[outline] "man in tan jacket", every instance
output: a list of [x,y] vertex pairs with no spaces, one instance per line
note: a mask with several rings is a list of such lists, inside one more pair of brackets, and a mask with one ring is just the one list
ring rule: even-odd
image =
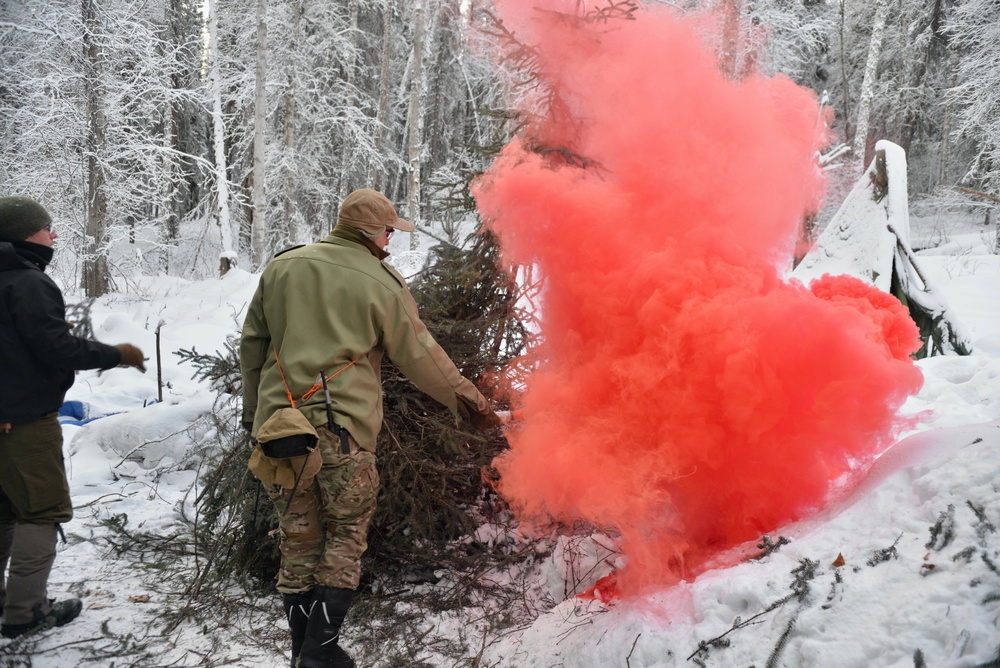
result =
[[[384,261],[389,237],[395,230],[414,231],[413,223],[399,218],[390,200],[372,189],[352,191],[342,202],[335,230],[321,242],[293,249],[275,256],[263,273],[245,319],[240,348],[243,379],[243,423],[262,442],[274,423],[264,424],[282,409],[297,408],[318,436],[318,456],[309,451],[318,471],[303,463],[297,466],[293,488],[265,480],[265,487],[277,507],[280,520],[282,563],[276,588],[282,593],[292,635],[292,664],[306,668],[352,667],[355,663],[337,643],[340,628],[360,579],[360,558],[367,546],[367,529],[374,512],[378,485],[375,450],[382,419],[381,359],[384,353],[423,391],[479,428],[497,425],[497,418],[482,395],[460,372],[423,325],[404,279]],[[256,461],[266,460],[280,466],[280,461],[258,456]]]

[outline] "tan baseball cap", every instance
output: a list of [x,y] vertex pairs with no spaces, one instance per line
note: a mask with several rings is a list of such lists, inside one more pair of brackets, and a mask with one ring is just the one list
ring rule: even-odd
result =
[[415,225],[410,221],[398,217],[395,207],[389,199],[381,193],[371,189],[360,189],[352,192],[344,198],[339,210],[337,224],[349,226],[374,235],[380,234],[388,226],[402,231],[411,232],[415,230]]

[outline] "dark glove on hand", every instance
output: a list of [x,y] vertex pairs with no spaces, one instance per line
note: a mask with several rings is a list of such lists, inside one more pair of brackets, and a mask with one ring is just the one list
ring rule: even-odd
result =
[[119,350],[121,357],[120,366],[133,367],[145,373],[146,369],[144,365],[144,359],[142,351],[136,347],[130,344],[117,344],[115,347]]
[[458,400],[458,410],[461,416],[472,425],[475,430],[481,432],[490,430],[498,427],[502,425],[501,420],[492,409],[487,408],[485,412],[480,412],[479,407],[459,395]]
[[491,408],[487,413],[481,413],[477,412],[472,415],[472,422],[475,428],[481,432],[487,431],[498,428],[502,426],[502,421]]

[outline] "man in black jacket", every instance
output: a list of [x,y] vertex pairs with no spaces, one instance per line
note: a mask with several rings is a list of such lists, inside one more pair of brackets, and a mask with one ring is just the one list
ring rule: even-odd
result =
[[71,622],[83,609],[80,599],[48,600],[46,586],[55,557],[58,526],[72,518],[72,508],[62,454],[62,431],[56,416],[77,370],[129,366],[145,372],[142,351],[126,343],[113,346],[73,336],[65,319],[65,306],[60,288],[43,272],[53,257],[53,242],[57,236],[48,212],[34,200],[20,196],[0,197],[0,609],[3,619],[0,635],[11,638]]

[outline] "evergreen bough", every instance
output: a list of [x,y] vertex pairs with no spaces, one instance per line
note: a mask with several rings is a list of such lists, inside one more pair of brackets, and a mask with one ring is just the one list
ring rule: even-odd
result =
[[[475,508],[484,491],[481,471],[507,445],[499,430],[486,434],[472,434],[466,424],[457,425],[450,412],[417,389],[388,361],[383,363],[385,422],[377,445],[381,483],[378,507],[369,536],[370,545],[365,560],[367,573],[436,569],[443,561],[464,560],[473,555],[467,551],[454,552],[452,541],[472,533],[478,524]],[[488,231],[474,236],[465,250],[449,242],[438,243],[431,251],[427,267],[412,282],[411,289],[425,324],[460,369],[488,397],[496,394],[495,374],[523,351],[526,333],[514,307],[519,292],[509,273],[500,267],[495,239]],[[494,409],[506,408],[501,402],[493,401]]]

